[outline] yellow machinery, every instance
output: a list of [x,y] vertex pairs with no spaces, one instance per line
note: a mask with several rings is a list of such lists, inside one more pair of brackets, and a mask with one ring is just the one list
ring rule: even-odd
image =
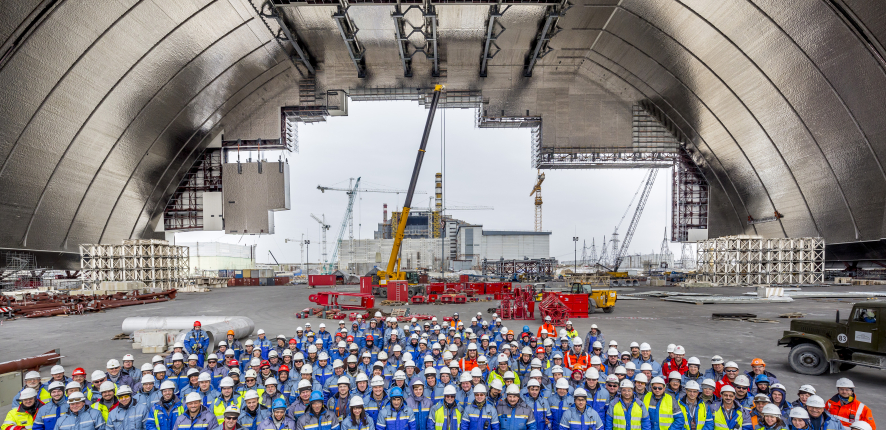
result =
[[434,89],[432,100],[429,109],[428,116],[415,162],[409,187],[407,191],[406,198],[396,226],[392,225],[392,229],[394,233],[394,241],[386,270],[379,270],[377,274],[379,278],[379,285],[386,285],[388,280],[407,280],[407,273],[400,270],[400,259],[399,255],[415,189],[417,184],[418,178],[438,103],[443,89],[443,85],[436,85]]
[[[595,308],[600,308],[606,313],[612,313],[617,299],[617,291],[608,288],[608,286],[596,285],[577,283],[571,284],[570,293],[577,294],[588,294],[589,310],[589,314],[593,313]],[[594,287],[603,287],[600,289],[594,289]]]

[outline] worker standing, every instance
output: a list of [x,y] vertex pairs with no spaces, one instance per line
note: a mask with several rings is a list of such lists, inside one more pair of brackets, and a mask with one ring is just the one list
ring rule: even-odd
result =
[[[99,411],[90,408],[85,405],[86,397],[80,392],[74,392],[68,399],[69,410],[56,421],[56,428],[60,430],[100,430],[105,428],[105,421]],[[7,428],[5,422],[2,430],[24,430],[26,427],[18,427],[12,426]]]
[[583,388],[577,388],[573,394],[574,404],[570,409],[566,410],[559,423],[559,430],[599,430],[603,428],[604,424],[598,413],[592,408],[588,406],[587,401],[588,394]]
[[[416,430],[415,418],[412,410],[405,405],[404,394],[403,390],[399,387],[390,388],[389,396],[390,400],[382,409],[379,413],[376,425],[376,430]],[[449,428],[445,430],[453,430]]]
[[428,415],[426,429],[443,430],[456,430],[460,429],[462,421],[462,410],[459,406],[454,387],[450,386],[444,390],[443,401],[434,406]]
[[215,430],[218,426],[218,422],[211,410],[203,404],[201,395],[195,391],[187,395],[185,409],[176,419],[173,430]]
[[192,330],[185,334],[184,341],[185,350],[190,354],[197,354],[197,366],[201,368],[204,366],[204,360],[210,345],[208,334],[202,330],[202,325],[200,321],[195,321]]
[[174,382],[168,380],[163,382],[160,386],[161,395],[160,400],[153,404],[148,412],[149,416],[145,424],[146,430],[171,430],[179,414],[183,412],[183,407],[181,402],[175,393],[177,388]]
[[828,413],[842,422],[843,425],[847,427],[857,421],[863,421],[869,424],[873,430],[877,430],[871,410],[856,398],[854,390],[855,387],[853,382],[847,378],[839,378],[836,383],[838,393],[826,402],[826,408]]
[[721,402],[711,408],[711,415],[713,419],[715,429],[739,429],[748,430],[752,429],[751,420],[749,414],[735,400],[736,389],[730,385],[724,385],[720,390]]
[[520,387],[516,384],[511,384],[507,386],[505,399],[497,406],[497,410],[501,430],[535,430],[538,428],[535,420],[535,416],[533,412],[520,397]]
[[58,381],[53,381],[47,388],[50,394],[50,400],[39,408],[35,416],[33,424],[33,430],[54,430],[55,424],[59,417],[67,411],[68,405],[65,396],[65,383]]
[[292,419],[286,416],[287,403],[282,399],[278,398],[273,403],[270,415],[266,418],[257,426],[257,430],[293,430],[296,425]]
[[681,376],[688,371],[688,364],[685,358],[685,350],[683,346],[677,345],[674,350],[674,357],[662,366],[661,375],[670,375],[672,371],[677,371]]
[[147,405],[139,403],[132,397],[132,389],[127,385],[120,385],[117,391],[117,406],[109,414],[106,423],[106,430],[144,430],[145,426],[145,419],[149,417],[147,414]]
[[685,427],[690,430],[709,430],[713,428],[713,420],[710,413],[710,405],[700,398],[700,387],[699,383],[693,380],[686,383],[684,389],[685,395],[679,400],[680,410],[682,414]]
[[37,391],[33,388],[27,387],[18,393],[19,404],[8,412],[2,426],[2,430],[28,430],[32,429],[38,410],[44,405],[37,397]]
[[600,342],[602,350],[602,344],[605,343],[605,339],[601,331],[596,324],[592,324],[590,329],[586,336],[584,344],[586,345],[589,350],[585,352],[591,352],[590,350],[595,342]]
[[261,355],[262,359],[267,360],[269,352],[271,348],[271,344],[270,340],[266,336],[265,332],[262,328],[257,331],[258,341],[254,342],[256,347],[261,351]]
[[619,391],[620,396],[610,402],[605,419],[605,430],[650,430],[652,426],[648,411],[644,404],[639,400],[634,398],[634,387],[631,381],[625,379],[620,382]]
[[678,399],[672,395],[666,392],[666,384],[663,378],[659,377],[654,377],[650,383],[650,391],[643,398],[643,402],[647,409],[650,419],[651,426],[653,430],[680,430],[684,428],[684,421]]
[[541,338],[542,331],[546,331],[549,334],[556,333],[556,329],[552,323],[551,324],[552,319],[550,315],[546,315],[544,319],[544,323],[538,328],[536,337]]
[[567,354],[565,363],[567,367],[574,371],[578,370],[583,373],[590,366],[591,360],[591,356],[587,352],[583,352],[583,345],[580,338],[575,338],[573,341],[573,346],[571,351]]

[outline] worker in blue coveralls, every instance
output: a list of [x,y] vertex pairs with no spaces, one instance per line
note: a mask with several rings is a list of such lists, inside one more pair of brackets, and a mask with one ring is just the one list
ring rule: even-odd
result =
[[192,330],[185,334],[184,342],[185,350],[191,354],[196,354],[198,358],[197,366],[201,368],[204,366],[204,359],[209,347],[209,338],[206,332],[202,330],[202,326],[200,321],[195,321]]

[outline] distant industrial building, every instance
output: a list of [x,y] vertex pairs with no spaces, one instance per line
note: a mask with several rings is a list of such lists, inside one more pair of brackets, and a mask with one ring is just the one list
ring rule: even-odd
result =
[[222,269],[248,269],[256,267],[255,260],[255,245],[243,245],[215,242],[180,242],[175,245],[188,247],[190,256],[190,270],[194,272],[207,271],[216,271]]

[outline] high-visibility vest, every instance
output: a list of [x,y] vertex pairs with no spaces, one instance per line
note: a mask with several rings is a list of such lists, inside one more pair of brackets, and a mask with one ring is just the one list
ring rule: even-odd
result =
[[[719,407],[714,413],[714,426],[715,430],[734,430],[730,428],[728,422],[725,417],[722,407]],[[741,428],[743,424],[743,411],[739,409],[735,409],[733,414],[736,414],[736,422],[735,429]]]
[[[673,416],[674,412],[673,405],[673,398],[669,393],[664,393],[660,401],[657,406],[658,411],[659,429],[668,429],[673,422]],[[652,398],[652,392],[645,394],[643,401],[648,410],[649,409]]]
[[622,400],[613,400],[617,402],[613,408],[613,429],[616,430],[640,430],[642,427],[642,409],[636,402],[632,402],[631,407],[630,420],[630,424],[629,428],[626,420],[624,406]]
[[694,429],[690,427],[690,416],[685,405],[681,403],[680,405],[684,418],[684,430],[702,430],[706,422],[706,417],[708,410],[707,405],[699,399],[696,405],[697,412],[696,419],[696,428]]
[[214,401],[212,407],[213,412],[217,419],[220,425],[223,424],[224,418],[224,413],[226,408],[231,405],[236,405],[238,409],[242,409],[242,399],[244,398],[238,395],[234,394],[229,402],[225,402],[221,396],[217,397]]
[[10,410],[7,414],[5,419],[2,424],[2,429],[5,430],[19,426],[29,429],[33,426],[35,416],[27,412],[23,411],[19,407]]
[[458,407],[452,407],[453,414],[452,415],[456,422],[454,427],[451,425],[451,420],[447,421],[447,416],[445,403],[437,409],[434,418],[435,430],[447,430],[452,428],[459,429],[461,424],[461,413]]

